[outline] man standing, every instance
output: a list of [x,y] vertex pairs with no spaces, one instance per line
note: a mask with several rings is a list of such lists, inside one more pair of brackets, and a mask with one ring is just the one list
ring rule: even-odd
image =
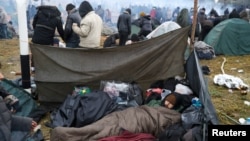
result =
[[74,7],[76,6],[70,3],[66,6],[66,10],[68,14],[65,26],[64,34],[64,38],[66,45],[66,47],[71,48],[75,48],[79,47],[80,39],[79,35],[77,35],[77,34],[73,32],[72,27],[73,23],[77,23],[78,26],[80,26],[81,17],[80,16],[78,10]]
[[118,19],[117,26],[119,34],[119,46],[121,46],[125,45],[125,44],[128,39],[128,37],[131,33],[131,9],[129,8],[127,8],[119,17]]
[[33,21],[33,25],[34,33],[32,38],[32,42],[37,44],[46,45],[53,45],[54,41],[55,34],[56,28],[61,38],[64,40],[64,33],[62,21],[61,17],[61,13],[56,6],[43,5],[38,7],[37,8],[37,12],[35,16]]
[[101,36],[103,22],[100,16],[96,14],[92,7],[88,1],[84,1],[80,4],[79,9],[79,13],[81,17],[80,28],[75,22],[72,26],[73,31],[80,36],[80,42],[79,46],[81,47],[92,48],[100,48]]
[[97,15],[98,14],[102,19],[103,21],[104,17],[104,11],[101,6],[102,5],[98,5],[98,7],[95,11]]

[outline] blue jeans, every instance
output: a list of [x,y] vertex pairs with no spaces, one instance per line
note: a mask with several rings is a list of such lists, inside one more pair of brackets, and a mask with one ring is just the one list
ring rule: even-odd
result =
[[0,39],[6,39],[8,38],[7,34],[8,36],[7,31],[7,24],[0,24]]

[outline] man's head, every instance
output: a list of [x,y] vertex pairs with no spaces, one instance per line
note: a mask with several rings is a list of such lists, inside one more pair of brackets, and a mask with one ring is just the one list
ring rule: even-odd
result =
[[162,104],[164,105],[162,106],[166,106],[164,107],[171,109],[175,106],[177,100],[175,94],[171,93],[172,94],[167,95],[164,100]]
[[66,10],[67,12],[70,11],[75,8],[75,5],[74,5],[70,3],[66,5]]
[[128,12],[131,16],[131,9],[129,8],[128,7],[125,11]]
[[93,7],[91,5],[88,1],[84,1],[80,4],[79,9],[79,13],[82,18],[86,16],[89,12],[93,11]]
[[140,40],[137,34],[132,34],[131,36],[131,40],[132,42],[136,42],[140,41]]
[[144,17],[146,14],[143,12],[141,12],[140,15],[140,17]]

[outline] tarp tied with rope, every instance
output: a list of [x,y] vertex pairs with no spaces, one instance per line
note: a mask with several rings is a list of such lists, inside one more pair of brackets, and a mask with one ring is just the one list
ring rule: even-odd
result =
[[35,81],[37,85],[37,90],[39,97],[39,101],[44,102],[61,102],[65,99],[66,95],[72,92],[74,86],[78,84],[85,85],[98,90],[101,80],[116,80],[128,82],[135,81],[145,90],[155,81],[160,79],[164,79],[178,75],[184,75],[184,54],[187,46],[188,32],[190,27],[185,28],[181,28],[151,39],[133,44],[120,47],[97,49],[82,49],[60,48],[35,44],[30,44],[32,54],[36,71],[35,76]]

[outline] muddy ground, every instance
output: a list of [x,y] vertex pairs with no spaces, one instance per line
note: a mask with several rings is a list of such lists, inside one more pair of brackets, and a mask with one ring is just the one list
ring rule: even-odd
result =
[[[217,56],[211,60],[200,60],[200,65],[207,65],[211,71],[209,75],[204,75],[207,81],[208,85],[208,89],[213,103],[219,118],[221,124],[229,124],[231,125],[238,124],[238,118],[245,118],[250,117],[250,106],[244,104],[244,101],[250,101],[250,95],[249,90],[247,94],[243,94],[238,90],[231,90],[225,87],[216,85],[213,82],[214,76],[218,74],[222,74],[221,65],[222,67],[222,63],[226,58],[226,61],[223,68],[225,73],[231,75],[241,78],[248,86],[250,83],[250,54],[245,56]],[[11,40],[0,40],[0,72],[2,72],[7,79],[14,79],[22,77],[13,72],[20,72],[21,68],[20,61],[20,56],[19,39],[13,39]],[[49,120],[49,114],[43,118],[43,119],[40,123],[42,126],[42,130],[45,137],[45,140],[49,140],[49,136],[50,128],[45,127],[43,124]]]

